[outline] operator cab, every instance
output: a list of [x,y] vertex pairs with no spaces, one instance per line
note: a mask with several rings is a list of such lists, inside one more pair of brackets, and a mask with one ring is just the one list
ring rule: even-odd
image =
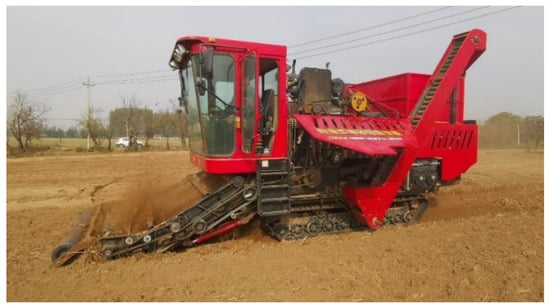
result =
[[286,50],[284,46],[193,36],[180,38],[177,42],[170,60],[170,66],[179,72],[181,91],[180,105],[187,115],[186,122],[189,138],[191,161],[208,173],[255,173],[257,159],[284,159],[287,154],[287,123],[285,63]]

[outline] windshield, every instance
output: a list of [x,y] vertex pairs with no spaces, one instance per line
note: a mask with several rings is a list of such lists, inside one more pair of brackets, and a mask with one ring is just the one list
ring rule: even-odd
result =
[[208,78],[201,77],[200,55],[192,55],[187,66],[182,69],[183,93],[187,101],[188,111],[187,123],[189,135],[191,151],[207,155],[228,155],[233,153],[235,146],[235,80],[235,65],[232,57],[225,54],[215,54],[213,60],[213,74]]

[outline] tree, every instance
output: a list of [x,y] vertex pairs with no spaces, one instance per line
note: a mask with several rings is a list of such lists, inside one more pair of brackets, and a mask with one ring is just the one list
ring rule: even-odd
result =
[[124,113],[125,111],[124,119],[126,131],[126,136],[131,136],[135,137],[141,133],[141,120],[138,114],[139,104],[137,99],[134,95],[130,97],[122,97],[123,109]]
[[145,109],[138,109],[139,119],[140,117],[141,123],[141,127],[143,128],[143,132],[145,136],[145,146],[148,146],[148,143],[149,139],[153,138],[154,134],[153,111],[147,108],[143,108]]
[[33,138],[39,139],[44,127],[44,121],[43,116],[49,111],[49,107],[47,105],[36,102],[30,100],[26,94],[18,90],[12,98],[8,109],[7,122],[7,128],[17,141],[20,150],[25,152]]
[[133,96],[129,97],[121,97],[123,107],[112,110],[109,115],[109,122],[112,127],[114,135],[130,137],[131,136],[136,136],[142,133],[142,126],[143,122],[140,116],[140,109],[138,105],[138,100]]
[[65,137],[65,133],[61,128],[57,127],[55,125],[53,126],[45,126],[43,130],[44,135],[49,138],[61,138]]
[[[171,98],[170,103],[172,107],[176,112],[175,117],[174,115],[174,120],[178,134],[180,138],[181,145],[184,150],[187,146],[187,141],[189,137],[188,118],[189,116],[193,117],[194,113],[189,114],[182,108],[178,107],[175,101]],[[196,117],[194,120],[199,121]]]
[[145,139],[145,146],[147,146],[149,139],[153,138],[155,132],[154,129],[154,114],[152,110],[147,108],[140,108],[138,101],[134,96],[129,97],[121,97],[123,107],[112,110],[109,115],[109,124],[111,127],[111,134],[114,135],[132,137],[143,136]]
[[112,143],[113,133],[114,131],[110,121],[109,122],[109,123],[103,125],[103,134],[108,141],[108,144],[107,149],[110,150],[112,149]]
[[73,126],[74,127],[69,127],[65,132],[65,136],[68,138],[78,138],[80,134],[79,129],[77,127]]
[[164,137],[166,141],[166,149],[169,149],[169,137],[177,135],[177,122],[176,124],[177,119],[177,115],[166,110],[165,112],[161,112],[155,113],[154,118],[154,127],[156,132]]
[[25,141],[25,147],[28,148],[28,146],[32,143],[32,139],[40,139],[43,130],[45,125],[43,121],[31,121],[26,124],[24,129],[23,134]]
[[99,119],[98,112],[99,114],[100,110],[91,107],[87,114],[81,119],[80,124],[83,127],[82,132],[88,135],[93,143],[93,148],[98,148],[101,142],[101,138],[104,136],[105,129],[103,123]]
[[532,147],[535,151],[544,139],[544,118],[541,116],[526,116],[523,121],[521,128],[521,140],[526,143],[526,147],[530,150]]
[[494,147],[510,147],[517,146],[518,127],[523,122],[521,117],[508,112],[502,112],[491,117],[480,127],[479,140],[480,145]]

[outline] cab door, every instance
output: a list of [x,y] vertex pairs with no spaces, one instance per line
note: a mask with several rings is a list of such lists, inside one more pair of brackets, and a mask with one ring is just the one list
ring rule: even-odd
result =
[[242,151],[246,154],[254,154],[257,140],[256,135],[257,127],[258,99],[257,57],[255,53],[245,56],[242,62],[242,72],[241,79],[242,83],[241,108],[241,125]]

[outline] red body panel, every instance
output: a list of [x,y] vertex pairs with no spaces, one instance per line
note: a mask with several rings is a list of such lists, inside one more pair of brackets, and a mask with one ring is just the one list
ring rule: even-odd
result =
[[206,157],[202,155],[192,152],[190,152],[190,159],[192,163],[204,171],[208,173],[215,174],[231,174],[248,173],[252,173],[256,172],[256,158],[235,158],[236,154],[232,157]]
[[404,179],[409,171],[417,152],[417,148],[410,148],[405,150],[400,157],[387,180],[382,186],[368,187],[359,187],[349,186],[345,187],[344,192],[345,197],[351,209],[355,219],[363,224],[368,226],[372,229],[377,229],[382,223],[387,210],[395,198],[402,184]]
[[452,181],[457,179],[472,166],[476,163],[477,159],[478,133],[478,126],[474,124],[459,124],[435,123],[432,130],[423,146],[418,153],[418,158],[441,158],[441,172],[440,176],[442,181]]
[[[409,73],[396,75],[370,81],[351,85],[350,88],[365,93],[370,99],[383,104],[397,111],[403,117],[408,117],[418,101],[431,76],[427,74]],[[456,98],[457,102],[456,111],[456,122],[462,122],[464,117],[463,113],[464,109],[464,78],[459,79]],[[441,121],[449,121],[451,113],[451,97],[446,100],[444,108],[435,116]]]
[[[243,143],[240,122],[235,124],[236,135],[235,150],[231,155],[223,156],[210,156],[190,151],[191,162],[208,173],[219,174],[239,174],[256,172],[256,160],[261,159],[283,159],[287,157],[288,137],[287,119],[288,115],[286,96],[286,77],[284,73],[279,73],[278,80],[277,111],[279,119],[277,127],[274,127],[275,131],[273,145],[270,152],[265,154],[247,153],[242,150]],[[258,58],[262,57],[276,61],[280,72],[286,72],[286,46],[234,40],[215,38],[210,38],[202,36],[186,36],[180,38],[175,45],[182,43],[193,53],[199,52],[202,44],[216,47],[216,51],[225,51],[233,56],[236,62],[235,72],[236,76],[242,76],[242,61],[245,56],[253,54]],[[237,107],[242,107],[243,89],[240,78],[236,79],[235,94]],[[243,118],[241,112],[236,109],[235,117]],[[254,142],[258,142],[260,137],[257,133]]]
[[395,148],[412,147],[418,147],[418,143],[412,131],[411,125],[407,119],[353,117],[347,116],[333,116],[302,114],[295,114],[294,117],[303,128],[315,139],[368,155],[397,155]]
[[[373,101],[384,104],[397,111],[401,115],[401,119],[297,114],[293,117],[315,139],[369,155],[398,156],[385,182],[378,186],[355,186],[349,185],[344,188],[344,195],[356,219],[374,230],[380,226],[388,209],[397,195],[414,161],[421,158],[440,159],[440,177],[442,181],[453,181],[474,164],[477,158],[477,125],[464,123],[464,78],[466,70],[486,49],[486,33],[475,28],[468,32],[455,35],[432,75],[408,73],[349,86],[354,91],[362,91]],[[287,157],[288,137],[287,118],[286,79],[282,72],[279,77],[278,103],[279,122],[276,128],[272,151],[268,154],[243,153],[240,129],[237,125],[236,152],[226,157],[210,157],[191,153],[191,161],[209,173],[226,174],[255,172],[257,159],[283,159]],[[215,44],[224,45],[228,52],[233,52],[239,64],[244,56],[254,53],[259,56],[267,55],[276,60],[281,73],[286,65],[286,47],[229,40],[216,40]],[[200,48],[193,44],[198,42],[212,45],[214,41],[201,37],[185,37],[179,40],[192,48]],[[241,86],[234,91],[238,97],[242,97]],[[236,66],[236,75],[241,76],[241,65]]]
[[[477,160],[477,125],[463,125],[464,103],[464,77],[460,77],[457,85],[456,104],[456,124],[448,124],[451,119],[451,96],[447,98],[443,105],[433,117],[438,121],[434,123],[433,140],[430,144],[423,144],[419,151],[418,158],[437,158],[441,160],[441,180],[446,181],[456,180],[462,174],[468,170]],[[374,101],[382,103],[399,112],[401,116],[408,117],[418,102],[431,76],[426,74],[410,73],[405,73],[349,86],[354,90],[364,92]],[[443,138],[446,142],[440,142]],[[461,146],[453,146],[458,143]]]
[[[410,112],[409,117],[415,129],[415,133],[420,144],[420,149],[431,152],[423,152],[432,154],[437,152],[446,155],[450,155],[443,148],[449,143],[457,147],[466,145],[469,149],[475,142],[477,146],[477,135],[472,133],[472,141],[466,142],[461,138],[456,137],[440,141],[436,141],[442,134],[436,130],[439,115],[445,110],[445,103],[467,69],[486,49],[486,33],[480,30],[476,29],[471,31],[457,35],[456,34],[430,78],[426,87],[414,110]],[[345,197],[353,212],[356,219],[374,229],[380,226],[387,211],[391,205],[413,163],[419,156],[419,151],[414,148],[405,148],[402,152],[384,184],[374,187],[361,187],[347,186],[344,190]],[[452,164],[461,159],[458,153],[447,156]],[[457,173],[460,168],[452,168],[445,173],[447,177]],[[466,160],[475,161],[476,153],[470,151]],[[423,106],[423,110],[419,112],[422,100],[429,96],[428,104]],[[456,136],[457,130],[461,125],[457,125],[453,130]],[[468,168],[468,162],[461,167]],[[442,135],[448,136],[448,132]]]
[[269,44],[255,42],[235,40],[221,38],[200,36],[185,36],[181,37],[177,40],[176,45],[181,43],[192,51],[199,48],[199,44],[205,44],[214,45],[227,48],[228,50],[245,52],[255,50],[261,51],[264,55],[282,56],[280,55],[286,56],[286,46],[281,45]]

